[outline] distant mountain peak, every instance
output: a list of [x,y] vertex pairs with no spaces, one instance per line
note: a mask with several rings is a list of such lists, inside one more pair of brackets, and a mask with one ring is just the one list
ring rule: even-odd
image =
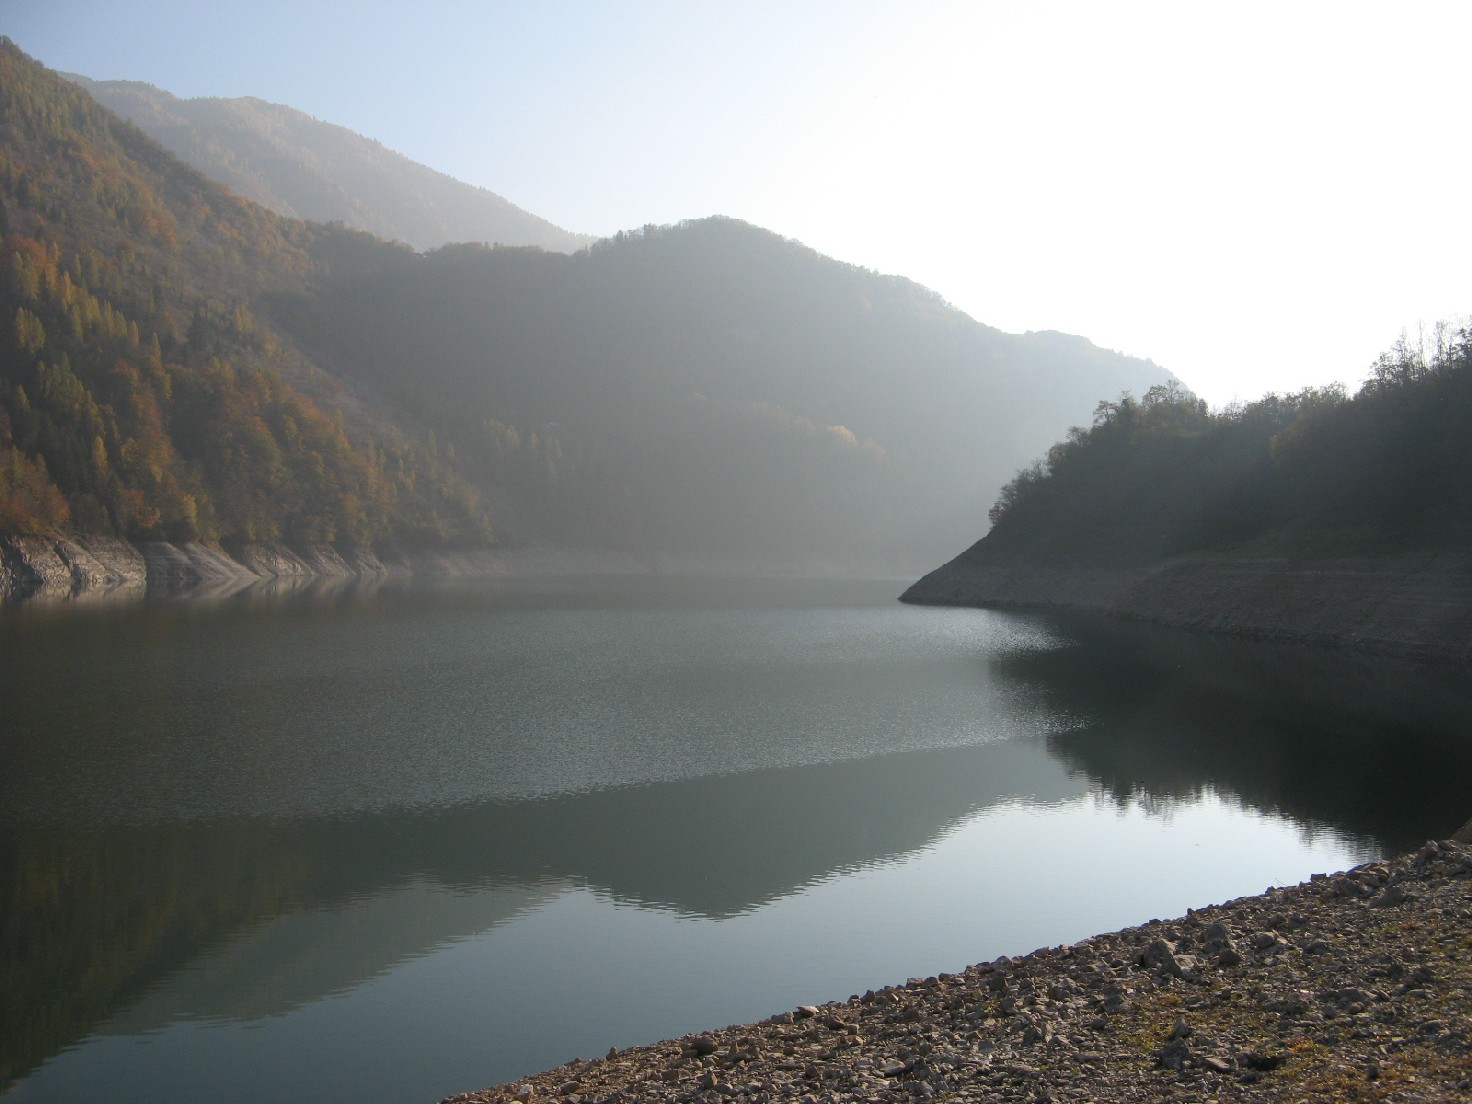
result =
[[132,122],[175,155],[242,196],[286,216],[320,222],[337,222],[424,250],[463,240],[573,252],[593,242],[593,237],[570,232],[520,208],[490,190],[465,183],[389,149],[379,141],[285,105],[250,96],[183,98],[144,82],[123,80],[96,81],[69,73],[65,78],[83,87],[100,103]]

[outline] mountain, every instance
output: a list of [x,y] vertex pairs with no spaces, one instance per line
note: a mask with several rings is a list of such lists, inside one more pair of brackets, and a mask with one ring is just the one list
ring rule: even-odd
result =
[[425,250],[452,242],[477,241],[573,252],[595,239],[564,230],[485,189],[474,187],[415,162],[362,135],[288,107],[252,98],[181,98],[142,82],[93,80],[68,74],[100,103],[134,123],[180,159],[244,197],[289,218],[340,223]]
[[1472,332],[1443,329],[1433,352],[1402,343],[1381,357],[1353,398],[1340,386],[1309,389],[1212,412],[1192,396],[1168,385],[1099,405],[1090,428],[1077,428],[1004,487],[990,514],[994,526],[984,538],[908,590],[906,600],[948,604],[1012,604],[1091,608],[1164,623],[1464,659],[1472,639]]
[[979,324],[920,286],[835,261],[797,243],[729,218],[624,233],[571,256],[537,249],[455,245],[423,254],[343,226],[289,220],[232,194],[6,42],[0,60],[0,532],[101,534],[146,540],[395,542],[401,546],[536,544],[764,565],[922,563],[971,534],[1002,481],[1105,395],[1173,379],[1160,368],[1060,334],[1009,335]]
[[649,552],[906,563],[965,538],[1001,482],[1063,426],[1086,415],[1102,386],[1146,387],[1171,376],[1151,363],[1104,352],[1075,337],[1005,334],[977,323],[919,285],[837,262],[793,241],[733,219],[713,218],[619,235],[575,256],[451,246],[427,255],[385,254],[369,243],[332,243],[354,255],[331,263],[348,276],[270,298],[272,317],[315,361],[412,411],[477,479],[505,485],[545,536]]
[[265,292],[306,287],[321,275],[309,251],[319,231],[242,200],[175,159],[156,143],[3,40],[0,54],[0,533],[63,532],[159,539],[484,541],[490,538],[488,511],[479,494],[438,463],[428,446],[303,358],[259,311]]
[[1339,385],[1261,399],[1214,413],[1187,392],[1167,386],[1098,406],[1091,428],[1076,430],[1006,486],[993,510],[989,544],[1031,555],[1137,562],[1187,554],[1266,548],[1285,554],[1433,552],[1472,549],[1472,334],[1464,330],[1445,335],[1440,349],[1429,355],[1403,342],[1381,357],[1353,398]]

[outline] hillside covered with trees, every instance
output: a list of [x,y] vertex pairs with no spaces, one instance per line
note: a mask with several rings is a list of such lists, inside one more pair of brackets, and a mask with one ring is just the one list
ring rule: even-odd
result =
[[409,159],[360,134],[288,107],[249,97],[182,99],[146,83],[130,81],[97,81],[68,74],[104,106],[129,120],[182,160],[241,196],[285,216],[320,222],[337,222],[424,250],[454,242],[475,241],[570,252],[589,244],[593,238],[564,230],[486,189],[469,185]]
[[1097,405],[1091,426],[1076,428],[1004,486],[990,514],[994,526],[983,538],[906,589],[901,600],[922,604],[1026,608],[1095,613],[1196,630],[1338,646],[1462,664],[1472,660],[1472,331],[1441,324],[1429,342],[1402,340],[1374,364],[1368,378],[1352,397],[1342,384],[1267,397],[1214,412],[1180,386],[1164,385]]
[[315,274],[309,247],[316,231],[247,203],[179,163],[138,131],[7,44],[0,48],[0,513],[0,532],[107,534],[139,539],[486,540],[491,534],[486,510],[471,487],[437,467],[431,451],[385,422],[350,417],[342,388],[295,353],[257,312],[265,289],[300,286]]
[[6,41],[0,58],[0,534],[116,535],[133,540],[309,541],[481,546],[493,541],[778,562],[917,563],[932,559],[971,533],[1004,477],[1088,411],[1096,395],[1171,381],[1159,367],[1059,334],[1008,335],[979,324],[914,283],[856,268],[744,223],[717,218],[620,235],[575,254],[457,244],[424,254],[342,226],[282,218],[208,179]]
[[996,550],[1066,558],[1137,561],[1179,554],[1243,549],[1284,554],[1375,554],[1472,549],[1472,337],[1467,330],[1439,325],[1429,348],[1403,339],[1378,359],[1365,383],[1352,398],[1341,384],[1264,398],[1213,412],[1188,392],[1173,386],[1154,387],[1142,397],[1099,403],[1091,426],[1077,428],[1006,485],[990,514],[994,527],[986,542]]
[[271,298],[273,317],[315,360],[387,397],[433,431],[478,482],[501,485],[537,530],[553,539],[648,551],[878,559],[916,563],[965,537],[1018,457],[1043,446],[1101,378],[1157,381],[1170,375],[1150,363],[1106,353],[1081,339],[1049,334],[1009,335],[978,324],[923,287],[835,261],[797,243],[738,221],[718,218],[618,235],[574,256],[456,245],[423,256],[383,250],[367,239],[323,239],[321,256],[345,276]]

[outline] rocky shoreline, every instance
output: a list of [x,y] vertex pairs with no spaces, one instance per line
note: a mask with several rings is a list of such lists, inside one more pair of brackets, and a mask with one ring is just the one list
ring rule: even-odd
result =
[[1472,827],[1472,822],[1447,841],[1429,842],[1416,853],[1200,910],[1013,959],[1007,958],[818,1006],[804,1006],[769,1019],[578,1061],[507,1085],[451,1097],[445,1104],[716,1104],[720,1102],[1073,1101],[1351,1101],[1458,1102],[1472,1099]]
[[40,599],[126,598],[160,594],[219,595],[254,588],[361,580],[369,583],[407,576],[482,576],[625,575],[655,572],[744,575],[781,573],[806,576],[852,575],[860,569],[855,564],[799,563],[776,565],[637,554],[612,550],[499,546],[452,549],[423,549],[302,542],[130,542],[114,538],[0,537],[0,602]]
[[167,543],[147,542],[135,544],[115,538],[48,537],[0,537],[0,599],[71,598],[108,594],[123,595],[193,587],[238,587],[269,578],[350,578],[410,570],[393,557],[385,559],[372,550],[321,544],[254,543],[226,546],[216,542]]
[[1472,556],[1453,552],[1381,557],[1299,558],[1277,557],[1179,557],[1142,565],[1093,565],[1030,560],[999,554],[979,544],[911,585],[900,600],[917,604],[1082,610],[1175,627],[1287,641],[1328,644],[1401,655],[1464,661],[1472,658]]

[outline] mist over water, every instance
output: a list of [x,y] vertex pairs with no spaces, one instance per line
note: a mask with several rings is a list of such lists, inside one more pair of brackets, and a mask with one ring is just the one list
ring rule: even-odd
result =
[[1166,915],[1348,865],[1452,831],[1467,815],[1449,782],[1472,766],[1464,676],[1448,671],[1092,622],[898,605],[899,584],[655,579],[391,586],[377,594],[19,611],[1,618],[0,856],[6,977],[0,1056],[16,1100],[73,1099],[104,1083],[115,1100],[432,1099],[619,1047],[743,1020]]

